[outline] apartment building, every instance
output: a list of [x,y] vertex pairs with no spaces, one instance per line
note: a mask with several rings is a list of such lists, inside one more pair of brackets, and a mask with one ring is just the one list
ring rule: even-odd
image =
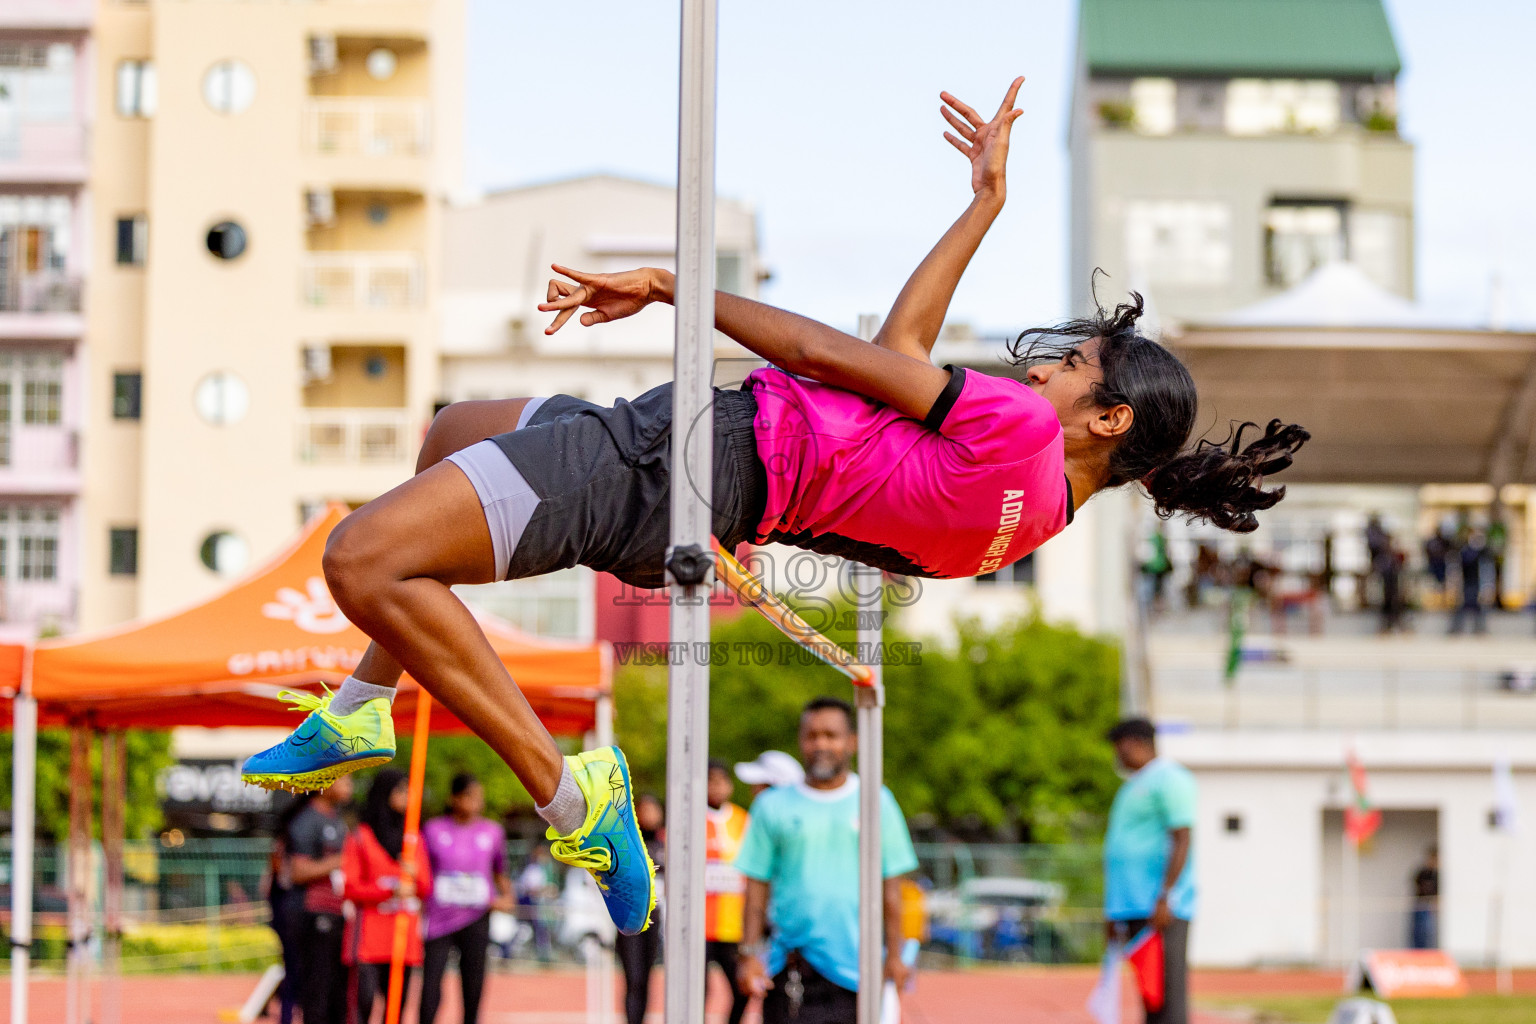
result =
[[81,284],[86,267],[89,207],[87,130],[93,77],[90,36],[95,4],[89,0],[20,0],[0,6],[0,631],[21,636],[68,630],[78,622],[81,506],[80,430],[83,422],[82,383],[85,337]]
[[[554,337],[543,333],[551,318],[535,308],[545,297],[551,262],[604,273],[644,266],[675,268],[676,197],[671,186],[601,173],[503,190],[447,209],[444,222],[440,401],[569,394],[605,405],[620,397],[632,398],[673,378],[674,322],[670,308],[653,307],[630,319],[589,330],[573,322]],[[472,600],[539,634],[615,640],[653,640],[666,638],[666,605],[625,591],[613,577],[577,567],[544,577],[476,588]],[[719,288],[754,298],[767,274],[759,252],[755,211],[748,203],[722,198],[716,205],[716,275]],[[715,381],[722,386],[739,380],[762,361],[717,333]]]
[[48,192],[72,200],[77,249],[54,258],[55,272],[84,278],[84,315],[65,284],[48,293],[55,304],[71,304],[84,357],[66,363],[62,418],[76,417],[81,498],[58,560],[77,565],[78,627],[90,628],[165,611],[204,596],[284,543],[307,514],[327,500],[365,502],[408,476],[436,394],[441,196],[459,180],[463,7],[459,0],[419,0],[226,3],[219,0],[101,0],[79,52],[89,55],[80,104],[90,140],[82,159],[88,204],[62,183]]
[[1397,134],[1396,78],[1401,66],[1382,0],[1229,0],[1216,4],[1194,0],[1083,0],[1068,139],[1072,165],[1070,282],[1074,312],[1089,309],[1092,271],[1098,266],[1110,276],[1101,286],[1105,299],[1134,287],[1155,296],[1160,317],[1184,318],[1221,313],[1288,289],[1325,263],[1348,258],[1383,288],[1410,298],[1413,290],[1413,146]]

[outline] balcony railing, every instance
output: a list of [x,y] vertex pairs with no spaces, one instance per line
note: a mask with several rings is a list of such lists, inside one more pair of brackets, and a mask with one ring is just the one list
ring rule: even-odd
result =
[[305,140],[311,151],[324,155],[365,156],[415,156],[424,154],[428,147],[428,111],[426,101],[415,99],[324,97],[310,100],[305,109]]
[[0,581],[0,623],[11,625],[28,625],[52,631],[69,632],[74,628],[77,612],[77,594],[74,584],[56,580]]
[[81,311],[82,282],[80,278],[61,271],[42,271],[28,274],[12,275],[0,274],[0,313],[77,313]]
[[306,464],[384,464],[401,462],[410,456],[412,449],[409,437],[409,416],[405,411],[385,409],[326,408],[302,410],[298,422],[298,459]]
[[23,117],[15,134],[0,135],[0,181],[82,182],[87,172],[87,134],[84,126],[77,123],[31,123]]
[[76,470],[78,463],[78,433],[68,427],[16,425],[0,422],[0,472],[52,474]]
[[302,286],[304,301],[311,306],[332,309],[395,309],[419,306],[422,301],[422,267],[420,258],[409,252],[310,252],[303,259]]

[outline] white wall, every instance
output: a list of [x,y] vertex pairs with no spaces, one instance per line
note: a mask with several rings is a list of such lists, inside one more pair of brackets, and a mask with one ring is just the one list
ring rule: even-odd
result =
[[[1196,843],[1200,908],[1192,935],[1191,959],[1202,965],[1224,966],[1323,961],[1337,957],[1338,916],[1330,913],[1324,867],[1340,840],[1324,833],[1324,811],[1341,809],[1349,794],[1344,765],[1345,748],[1354,744],[1368,773],[1371,798],[1382,809],[1427,812],[1437,816],[1441,866],[1441,944],[1464,964],[1489,963],[1494,956],[1490,912],[1509,878],[1506,907],[1508,958],[1517,965],[1536,965],[1536,877],[1528,868],[1536,859],[1536,741],[1529,733],[1425,732],[1366,733],[1353,738],[1339,733],[1211,730],[1170,735],[1161,739],[1163,752],[1192,768],[1200,787]],[[1382,895],[1408,891],[1404,864],[1420,856],[1426,835],[1421,827],[1404,827],[1383,835],[1378,853],[1367,852],[1361,869],[1381,873],[1361,888]],[[1510,758],[1526,828],[1512,839],[1488,826],[1493,803],[1492,760],[1502,753]],[[1391,925],[1386,917],[1362,933],[1362,940],[1379,939]],[[1231,813],[1243,817],[1241,833],[1224,832],[1224,819]]]

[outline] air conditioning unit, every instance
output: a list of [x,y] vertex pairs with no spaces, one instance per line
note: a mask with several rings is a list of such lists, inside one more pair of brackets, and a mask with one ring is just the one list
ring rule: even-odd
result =
[[337,41],[335,35],[311,35],[309,39],[309,72],[311,76],[335,73],[339,67]]
[[307,224],[311,227],[327,226],[335,221],[335,205],[334,194],[329,190],[321,189],[307,190],[305,199]]
[[332,355],[330,345],[306,345],[303,350],[303,376],[305,385],[328,380],[332,373]]

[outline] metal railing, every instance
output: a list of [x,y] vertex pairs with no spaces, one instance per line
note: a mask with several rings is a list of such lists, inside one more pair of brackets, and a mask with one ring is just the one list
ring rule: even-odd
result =
[[403,411],[383,409],[325,408],[304,410],[298,417],[298,457],[302,462],[314,464],[375,464],[400,462],[411,455],[409,414]]
[[416,156],[425,154],[429,146],[427,101],[420,99],[321,97],[309,100],[305,106],[305,144],[313,152],[324,155],[372,156]]
[[34,174],[42,178],[57,176],[73,177],[74,173],[84,173],[88,151],[88,136],[84,125],[72,122],[29,122],[23,119],[16,132],[8,137],[0,137],[0,179],[25,177]]
[[[918,843],[920,900],[906,911],[917,916],[903,923],[925,934],[924,953],[937,961],[1088,962],[1102,952],[1100,854],[1096,845],[1044,846],[1009,844]],[[267,926],[271,912],[266,900],[270,839],[179,839],[128,843],[125,851],[124,968],[130,972],[247,969],[277,961],[277,941]],[[613,930],[596,889],[581,871],[567,874],[560,868],[554,885],[542,893],[520,893],[510,937],[498,946],[497,955],[510,960],[581,961],[586,942],[612,943]],[[44,970],[61,966],[64,953],[66,853],[62,847],[44,846],[37,849],[34,886],[35,956]],[[92,945],[98,949],[103,930],[101,902],[103,864],[99,847],[92,854]],[[10,846],[0,839],[0,921],[9,927]],[[508,860],[516,880],[536,844],[515,840],[508,843]],[[1048,889],[1055,894],[1048,902],[1010,897],[1005,880],[1017,880],[1022,891]]]
[[75,585],[55,580],[22,581],[18,580],[0,581],[0,622],[12,624],[25,624],[66,634],[75,627],[78,605],[78,594]]
[[343,310],[379,309],[398,309],[420,306],[423,300],[423,271],[421,257],[409,252],[332,251],[306,253],[301,262],[302,295],[305,303],[313,307]]
[[0,274],[0,312],[21,313],[47,313],[52,312],[79,313],[82,308],[82,279],[62,271],[49,270],[24,274]]

